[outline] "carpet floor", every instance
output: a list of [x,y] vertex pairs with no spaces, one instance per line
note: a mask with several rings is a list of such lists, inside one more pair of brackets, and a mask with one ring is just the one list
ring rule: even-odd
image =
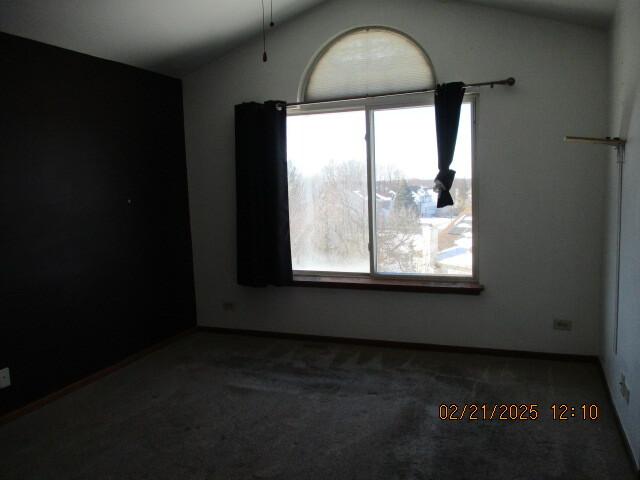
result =
[[[190,335],[48,405],[0,427],[0,476],[3,480],[202,479],[391,480],[398,479],[514,479],[623,480],[635,478],[596,364],[590,363],[400,349],[198,332]],[[539,404],[537,420],[440,420],[439,405],[444,404],[499,404]],[[554,420],[550,406],[555,403],[578,406],[584,403],[599,405],[597,422],[569,416],[567,421]]]

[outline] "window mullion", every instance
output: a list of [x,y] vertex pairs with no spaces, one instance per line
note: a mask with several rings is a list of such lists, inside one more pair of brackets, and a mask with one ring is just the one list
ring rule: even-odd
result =
[[375,229],[375,173],[375,134],[373,109],[367,106],[365,110],[366,116],[366,136],[367,154],[368,212],[368,220],[369,240],[368,245],[370,264],[370,275],[375,275],[376,271],[376,253],[377,251]]

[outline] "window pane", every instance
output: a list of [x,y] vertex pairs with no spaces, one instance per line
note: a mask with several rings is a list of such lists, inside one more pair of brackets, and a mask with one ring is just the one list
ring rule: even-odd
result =
[[287,120],[287,142],[289,186],[289,206],[293,270],[356,272],[369,272],[368,235],[368,213],[366,151],[366,124],[364,111],[298,115],[290,115]]
[[462,106],[458,137],[454,159],[451,168],[457,172],[452,189],[455,206],[436,209],[437,196],[433,190],[433,181],[437,173],[437,145],[435,125],[435,110],[433,106],[380,110],[374,111],[375,137],[376,216],[376,252],[377,272],[383,273],[472,276],[472,193],[471,189],[472,141],[471,105],[467,103]]

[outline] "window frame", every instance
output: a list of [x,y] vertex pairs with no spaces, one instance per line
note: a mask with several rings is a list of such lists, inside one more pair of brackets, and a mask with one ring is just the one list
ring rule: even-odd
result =
[[[414,286],[421,281],[425,285],[439,284],[454,289],[456,284],[479,287],[479,263],[478,259],[479,247],[479,205],[477,163],[477,110],[478,96],[476,92],[464,94],[463,104],[471,105],[471,129],[472,221],[472,276],[446,275],[431,275],[408,273],[381,273],[376,271],[376,258],[377,252],[375,222],[376,213],[375,196],[375,140],[374,111],[379,110],[430,106],[434,106],[434,93],[420,93],[404,93],[381,96],[339,100],[288,106],[287,116],[305,115],[323,113],[332,113],[363,110],[365,114],[366,133],[368,219],[368,230],[369,272],[356,272],[293,270],[294,281],[304,278],[304,283],[313,283],[313,278],[320,282],[328,282],[336,285],[342,282],[338,279],[369,279],[378,284],[384,285],[385,280],[389,280],[391,285],[397,285],[398,281],[404,281]],[[335,281],[321,279],[334,279]]]

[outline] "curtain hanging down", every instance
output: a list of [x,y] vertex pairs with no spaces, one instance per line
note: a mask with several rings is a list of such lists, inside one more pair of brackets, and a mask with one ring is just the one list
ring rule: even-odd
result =
[[461,106],[465,90],[465,84],[461,82],[438,85],[435,94],[435,107],[438,156],[438,166],[439,172],[435,180],[435,189],[438,193],[437,209],[454,204],[450,191],[455,177],[455,171],[449,168],[453,160],[458,130]]
[[269,101],[262,104],[253,102],[235,105],[236,162],[237,226],[237,282],[246,286],[287,285],[292,281],[288,204],[288,192],[286,150],[286,103],[277,101]]

